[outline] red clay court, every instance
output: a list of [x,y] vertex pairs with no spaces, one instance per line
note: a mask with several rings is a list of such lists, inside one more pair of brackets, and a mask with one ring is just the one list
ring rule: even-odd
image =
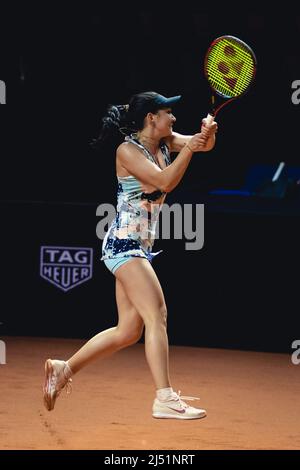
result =
[[238,449],[300,449],[300,402],[299,398],[300,378],[300,367],[292,364],[290,355],[283,354],[170,346],[170,366],[173,388],[182,390],[182,394],[200,397],[201,401],[190,404],[207,410],[208,415],[205,419],[185,421],[152,418],[151,409],[155,391],[144,354],[144,344],[138,344],[123,350],[110,357],[91,364],[73,378],[73,393],[67,396],[63,389],[53,412],[47,412],[42,403],[42,388],[44,377],[44,362],[48,357],[67,358],[83,344],[85,340],[40,338],[8,337],[4,339],[7,349],[7,364],[0,366],[0,391],[1,395],[0,448],[5,450],[12,449],[51,449],[55,450],[106,449],[116,450],[139,449],[163,450]]

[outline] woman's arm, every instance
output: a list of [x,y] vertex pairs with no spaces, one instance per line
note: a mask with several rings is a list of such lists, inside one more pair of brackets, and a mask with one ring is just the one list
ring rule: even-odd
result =
[[[180,151],[190,140],[192,136],[182,135],[175,132],[173,132],[172,137],[168,138],[168,140],[166,140],[166,144],[167,144],[170,150],[170,152],[180,152]],[[209,134],[205,145],[198,151],[206,152],[212,150],[212,149],[215,145],[215,134],[211,134],[210,136]]]
[[[203,119],[202,122],[201,133],[205,135],[207,138],[206,144],[199,150],[204,152],[209,151],[215,146],[215,134],[218,128],[217,124],[215,121],[208,127],[205,126],[206,119]],[[178,133],[173,132],[171,137],[167,138],[166,142],[171,152],[178,152],[189,142],[192,137],[191,135],[182,135]]]
[[117,153],[118,160],[121,166],[127,170],[127,172],[134,176],[140,181],[145,184],[150,184],[164,192],[169,192],[176,187],[181,180],[189,164],[193,154],[193,152],[201,150],[206,142],[206,138],[201,132],[190,137],[188,144],[183,146],[176,158],[169,166],[162,170],[156,165],[148,160],[134,145],[129,142],[121,144],[118,148]]

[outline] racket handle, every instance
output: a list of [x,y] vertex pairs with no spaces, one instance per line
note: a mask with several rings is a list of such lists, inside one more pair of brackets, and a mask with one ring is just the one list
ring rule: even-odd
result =
[[206,118],[206,125],[209,126],[214,122],[214,116],[209,113],[208,114]]
[[[206,118],[205,127],[210,127],[211,125],[214,121],[214,116],[212,114],[208,113]],[[206,136],[205,141],[206,143],[208,139],[208,136]]]

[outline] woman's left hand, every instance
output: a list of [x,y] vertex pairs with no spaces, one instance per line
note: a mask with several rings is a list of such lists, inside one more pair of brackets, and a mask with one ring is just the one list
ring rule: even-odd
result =
[[215,135],[218,130],[218,125],[216,121],[213,121],[208,127],[207,123],[207,119],[205,118],[203,119],[202,120],[201,133],[207,138],[212,136]]

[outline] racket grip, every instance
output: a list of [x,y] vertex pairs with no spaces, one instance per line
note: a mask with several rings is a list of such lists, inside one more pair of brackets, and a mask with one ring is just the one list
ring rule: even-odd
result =
[[[211,126],[211,125],[214,121],[214,116],[212,114],[208,113],[206,118],[205,127],[206,128]],[[207,142],[208,138],[208,136],[205,136],[205,142]]]
[[209,113],[208,112],[206,119],[206,125],[209,126],[214,122],[214,116]]

